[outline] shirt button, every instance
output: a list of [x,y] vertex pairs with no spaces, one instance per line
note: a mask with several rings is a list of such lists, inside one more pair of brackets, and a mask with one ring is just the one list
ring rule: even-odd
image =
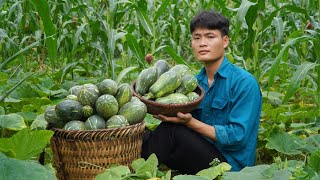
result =
[[206,114],[205,116],[208,117],[210,115]]
[[209,95],[209,93],[206,94]]

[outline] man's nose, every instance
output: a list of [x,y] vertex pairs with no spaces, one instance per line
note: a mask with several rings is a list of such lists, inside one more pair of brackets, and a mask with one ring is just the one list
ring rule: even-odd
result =
[[203,38],[201,38],[200,41],[200,46],[202,46],[200,47],[207,46],[207,43],[205,39]]

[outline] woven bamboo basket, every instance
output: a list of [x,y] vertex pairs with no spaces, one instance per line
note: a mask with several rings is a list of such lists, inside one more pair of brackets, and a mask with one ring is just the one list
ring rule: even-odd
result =
[[53,137],[51,139],[51,146],[54,156],[54,160],[53,165],[57,171],[58,179],[66,180],[77,179],[93,179],[98,174],[103,172],[112,165],[125,165],[129,167],[133,160],[140,158],[143,134],[145,127],[144,121],[140,123],[119,128],[95,130],[71,131],[60,129],[53,129],[54,133]]
[[135,92],[135,81],[134,81],[131,86],[133,93],[134,96],[138,97],[141,101],[145,103],[147,107],[147,112],[154,115],[161,114],[168,116],[176,116],[177,112],[188,113],[195,109],[201,102],[203,98],[205,93],[203,89],[203,88],[198,85],[197,84],[197,88],[193,91],[196,92],[199,96],[199,98],[193,101],[185,103],[177,104],[163,104],[156,102],[152,100],[149,100],[141,96]]

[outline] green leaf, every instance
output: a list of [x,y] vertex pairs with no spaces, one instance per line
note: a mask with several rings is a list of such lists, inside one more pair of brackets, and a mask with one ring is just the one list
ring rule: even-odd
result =
[[157,169],[158,164],[158,160],[155,154],[151,154],[148,159],[144,162],[140,161],[142,164],[138,167],[137,168],[135,172],[136,175],[141,178],[151,178],[156,177],[157,172],[158,168]]
[[11,113],[13,114],[4,115],[0,115],[0,127],[5,128],[11,130],[17,131],[27,127],[22,116],[18,115],[19,114]]
[[320,150],[313,152],[308,159],[308,165],[313,168],[316,172],[320,172]]
[[296,91],[297,91],[300,86],[300,82],[306,77],[309,70],[314,69],[316,65],[317,64],[309,62],[305,62],[298,67],[298,68],[293,74],[292,78],[291,78],[289,86],[287,91],[283,100],[283,103],[287,102],[288,99],[293,96]]
[[128,67],[124,69],[119,73],[119,74],[116,79],[116,82],[119,83],[120,83],[123,78],[130,72],[138,69],[138,67]]
[[141,158],[134,160],[131,164],[132,169],[136,172],[145,162],[146,161],[142,158]]
[[4,138],[0,139],[0,149],[1,151],[5,151],[12,150],[16,156],[15,158],[17,159],[26,160],[30,159],[31,157],[38,156],[48,144],[54,132],[53,131],[45,130],[38,130],[32,131],[27,128],[25,128],[20,131],[11,137],[9,138]]
[[42,115],[39,115],[35,118],[30,127],[32,131],[33,130],[45,130],[47,128],[48,122],[45,120],[44,115],[45,114],[40,114]]
[[[281,12],[281,16],[283,16],[289,13],[295,12],[296,13],[300,13],[305,15],[305,17],[309,17],[309,16],[306,10],[296,5],[285,5],[279,8],[278,8],[270,13],[269,14],[269,15],[263,23],[263,27],[261,32],[264,32],[266,28],[269,28],[275,16],[277,16],[278,12],[279,11],[283,11],[285,12]],[[290,11],[285,11],[288,10]]]
[[197,176],[193,175],[177,175],[179,176],[175,176],[174,175],[173,180],[211,180],[210,178],[206,177]]
[[122,176],[124,176],[130,174],[130,169],[126,166],[115,166],[117,167],[112,167],[108,169],[102,173],[97,175],[95,178],[95,180],[118,180],[118,179],[120,180]]
[[158,19],[163,13],[168,6],[170,3],[171,5],[171,0],[161,0],[163,1],[159,1],[161,2],[161,6],[158,8],[154,17],[154,22],[156,23]]
[[225,180],[244,180],[242,179],[249,180],[259,180],[266,179],[263,173],[263,172],[269,168],[270,168],[270,165],[259,165],[257,166],[249,167],[245,167],[245,168],[238,172],[225,172],[223,175],[222,179]]
[[56,60],[57,56],[57,49],[58,51],[57,44],[56,29],[54,25],[50,16],[50,13],[49,4],[47,0],[31,0],[35,6],[43,23],[43,27],[46,35],[46,45],[51,62],[52,66]]
[[273,22],[275,26],[277,38],[278,44],[281,45],[283,41],[284,31],[284,26],[282,18],[276,17],[273,20]]
[[6,73],[0,72],[0,86],[2,86],[6,85],[6,83],[9,77]]
[[247,13],[250,7],[256,4],[257,3],[253,3],[247,0],[243,0],[239,8],[236,16],[235,31],[234,39],[236,39],[239,33],[241,27],[245,28],[246,30],[248,27],[248,26],[245,19]]
[[277,73],[279,73],[280,69],[279,71],[280,66],[280,62],[283,58],[284,61],[286,61],[288,57],[288,51],[291,46],[297,43],[302,42],[313,39],[314,38],[308,35],[303,35],[303,36],[295,38],[289,39],[282,48],[280,52],[275,59],[271,67],[269,76],[268,81],[268,90],[269,92],[270,88],[274,82],[274,79]]
[[0,115],[5,115],[5,111],[4,107],[0,106]]
[[199,171],[196,175],[198,176],[207,177],[211,179],[214,179],[219,176],[223,174],[224,172],[229,171],[231,170],[231,166],[227,163],[223,162],[221,163],[216,166],[212,167]]
[[13,60],[18,56],[23,53],[33,48],[34,47],[39,45],[40,44],[37,40],[37,42],[35,42],[31,44],[20,50],[16,53],[4,61],[0,64],[0,70],[2,70],[7,64]]
[[[28,123],[26,124],[30,124],[27,122],[32,122],[37,116],[38,115],[34,112],[26,111],[28,112],[19,112],[15,113],[23,117],[24,121]],[[32,105],[31,106],[33,105],[31,104],[27,104],[29,105],[25,105],[24,107]],[[32,109],[34,110],[33,107]]]
[[139,63],[143,66],[144,66],[143,59],[144,61],[144,56],[137,40],[136,37],[129,33],[125,36],[126,38],[126,40],[130,49],[138,60]]
[[4,155],[4,154],[0,153],[0,179],[13,180],[21,179],[26,180],[33,180],[37,179],[46,180],[56,180],[55,172],[53,168],[47,168],[43,166],[36,162],[30,161],[18,160],[13,158],[9,158]]
[[161,177],[161,180],[171,180],[171,170],[168,170],[165,175]]
[[306,143],[305,141],[301,139],[294,135],[291,135],[286,132],[281,132],[283,131],[276,132],[272,131],[269,136],[265,139],[268,141],[266,145],[266,148],[270,149],[274,149],[284,154],[291,155],[296,155],[302,153],[301,150]]
[[292,176],[291,172],[287,169],[282,169],[274,172],[271,180],[275,180],[286,179],[290,179],[291,175]]
[[177,64],[183,64],[187,65],[190,69],[192,69],[188,63],[178,55],[175,53],[173,48],[169,46],[165,46],[167,47],[164,47],[164,49],[173,59]]
[[1,11],[2,7],[6,1],[7,0],[0,0],[0,9]]
[[146,12],[141,9],[140,7],[136,6],[134,6],[137,14],[137,16],[141,25],[142,25],[144,29],[149,35],[154,36],[153,31],[154,33],[153,26],[154,25],[152,25]]
[[79,41],[83,38],[81,38],[81,33],[85,31],[85,27],[89,24],[86,23],[84,24],[82,24],[77,30],[73,37],[73,46],[72,50],[74,54],[76,52],[75,50],[77,49]]

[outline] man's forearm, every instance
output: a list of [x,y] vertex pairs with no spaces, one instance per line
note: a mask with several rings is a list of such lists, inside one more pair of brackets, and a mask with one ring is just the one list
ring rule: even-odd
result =
[[190,121],[185,124],[187,127],[197,132],[206,137],[212,139],[210,140],[216,141],[216,132],[214,127],[204,123],[194,118],[193,117]]

